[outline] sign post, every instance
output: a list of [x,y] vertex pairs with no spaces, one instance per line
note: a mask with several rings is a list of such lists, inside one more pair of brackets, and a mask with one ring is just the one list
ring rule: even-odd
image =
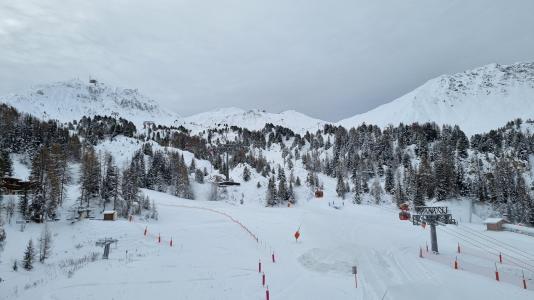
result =
[[355,285],[356,289],[358,287],[357,274],[357,266],[353,266],[352,269],[352,274],[354,274],[355,278]]

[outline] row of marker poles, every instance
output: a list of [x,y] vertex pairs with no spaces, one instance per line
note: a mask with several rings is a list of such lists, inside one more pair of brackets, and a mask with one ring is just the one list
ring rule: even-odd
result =
[[[496,281],[500,281],[500,276],[499,271],[497,267],[497,263],[496,262],[494,263],[495,267],[495,279]],[[522,270],[522,285],[523,289],[527,289],[527,285],[526,280],[524,274],[524,270]],[[454,263],[454,269],[459,269],[459,264],[457,256],[456,257]],[[499,263],[502,264],[503,262],[503,257],[501,252],[499,252]],[[460,245],[458,242],[457,252],[461,254],[461,250]],[[420,253],[419,255],[422,259],[422,249],[420,246]]]
[[[270,294],[268,285],[266,286],[266,276],[264,271],[262,271],[262,265],[261,258],[258,262],[258,273],[261,274],[261,279],[262,287],[266,287],[265,294],[266,296],[266,300],[269,300],[270,298]],[[276,263],[276,259],[274,251],[273,251],[271,256],[272,262],[272,263]]]
[[[157,239],[157,243],[160,244],[161,242],[161,234],[158,234]],[[144,230],[144,235],[145,237],[148,236],[148,229],[146,226]],[[173,247],[173,241],[172,236],[169,242],[169,246],[172,247]]]

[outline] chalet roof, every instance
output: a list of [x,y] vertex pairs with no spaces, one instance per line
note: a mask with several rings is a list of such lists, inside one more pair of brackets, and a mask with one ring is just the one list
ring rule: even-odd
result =
[[117,212],[114,210],[106,210],[108,211],[104,211],[103,214],[113,214]]
[[495,224],[505,221],[503,218],[488,218],[486,219],[485,219],[483,223],[486,224]]

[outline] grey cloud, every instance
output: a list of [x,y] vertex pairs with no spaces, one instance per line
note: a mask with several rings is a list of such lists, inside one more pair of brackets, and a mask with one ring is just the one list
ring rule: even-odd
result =
[[494,62],[509,63],[534,59],[534,20],[531,16],[534,6],[534,1],[488,1],[482,0],[454,1],[421,0],[403,1],[339,0],[335,1],[173,0],[68,1],[56,0],[13,0],[0,3],[0,87],[1,95],[23,89],[35,84],[71,78],[94,76],[109,83],[126,87],[137,87],[166,106],[185,116],[217,107],[263,108],[274,112],[293,109],[327,120],[333,121],[365,111],[398,97],[437,75],[456,72]]

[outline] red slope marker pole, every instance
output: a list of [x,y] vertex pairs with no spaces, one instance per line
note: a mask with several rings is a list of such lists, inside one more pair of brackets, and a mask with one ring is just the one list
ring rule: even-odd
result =
[[497,267],[496,262],[495,265],[495,277],[496,281],[500,281],[499,273]]
[[173,247],[173,241],[172,236],[169,243],[170,247]]
[[457,253],[460,254],[461,252],[460,244],[458,242],[457,249]]
[[272,262],[275,263],[276,262],[275,258],[275,254],[273,251],[272,256]]
[[261,273],[262,271],[261,259],[260,261],[259,259],[258,268],[258,272]]
[[269,300],[270,298],[270,296],[268,287],[267,286],[266,293],[266,300]]
[[146,225],[144,232],[144,236],[147,236],[148,231],[147,233],[147,227]]
[[157,242],[160,243],[161,243],[161,236],[162,235],[158,234],[158,238]]
[[503,261],[502,254],[500,251],[499,256],[499,261],[502,265]]
[[454,269],[458,269],[458,265],[457,256],[454,262]]
[[262,286],[265,287],[266,280],[265,273],[263,273],[262,276]]
[[527,289],[527,287],[526,280],[524,275],[524,271],[522,269],[522,278],[523,288],[526,289]]

